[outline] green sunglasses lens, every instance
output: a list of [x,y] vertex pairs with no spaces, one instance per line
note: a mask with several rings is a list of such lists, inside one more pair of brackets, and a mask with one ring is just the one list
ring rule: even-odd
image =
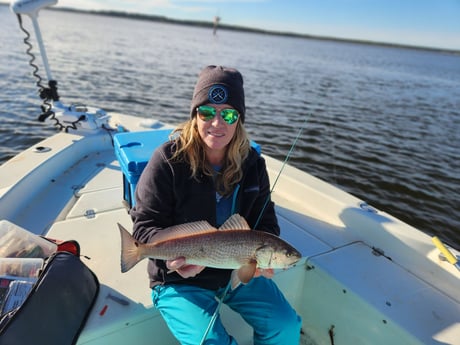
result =
[[212,107],[208,106],[201,106],[197,108],[197,112],[201,119],[205,121],[208,121],[212,119],[216,114],[216,109]]
[[224,109],[221,111],[221,115],[225,122],[231,125],[231,124],[235,123],[238,119],[238,117],[239,115],[237,110],[233,109]]
[[[200,118],[204,121],[208,121],[214,118],[217,112],[215,108],[210,106],[209,106],[204,105],[197,108],[197,112]],[[234,123],[238,120],[239,114],[237,110],[233,109],[223,109],[220,113],[220,114],[225,122],[230,125]]]

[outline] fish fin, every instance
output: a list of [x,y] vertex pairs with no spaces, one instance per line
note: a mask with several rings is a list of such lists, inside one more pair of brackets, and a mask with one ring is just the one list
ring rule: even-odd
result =
[[212,226],[206,221],[196,221],[198,222],[193,222],[176,225],[160,230],[154,235],[151,242],[156,243],[179,238],[216,231],[217,229]]
[[274,255],[275,255],[274,251],[272,247],[268,245],[264,245],[256,249],[255,254],[254,254],[257,261],[262,267],[266,268],[270,268],[272,264],[272,260]]
[[128,271],[133,267],[140,261],[143,259],[140,256],[139,247],[140,243],[138,243],[126,229],[119,223],[117,223],[120,231],[121,237],[121,272],[124,273]]
[[238,269],[237,276],[240,281],[244,284],[246,284],[253,278],[256,271],[257,265],[257,261],[253,260],[248,263],[242,266]]
[[219,230],[237,230],[235,229],[242,230],[248,230],[252,229],[250,227],[244,218],[238,214],[234,214],[226,220],[224,224],[219,227]]

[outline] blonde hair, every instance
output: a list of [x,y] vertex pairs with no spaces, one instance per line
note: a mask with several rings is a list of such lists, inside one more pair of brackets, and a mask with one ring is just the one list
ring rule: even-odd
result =
[[[190,165],[191,173],[193,178],[197,178],[200,172],[208,176],[213,176],[215,172],[214,168],[206,161],[205,145],[200,136],[197,127],[197,117],[195,116],[190,120],[180,125],[173,131],[172,136],[177,143],[177,149],[170,160],[183,160]],[[250,149],[250,145],[247,133],[241,121],[236,122],[237,127],[232,139],[228,145],[223,165],[217,174],[215,180],[216,189],[222,196],[229,196],[232,192],[237,184],[241,179],[243,174],[242,169],[242,165],[248,155]]]

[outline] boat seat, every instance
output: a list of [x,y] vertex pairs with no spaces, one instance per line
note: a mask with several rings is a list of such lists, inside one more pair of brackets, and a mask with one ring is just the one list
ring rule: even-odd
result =
[[133,207],[135,203],[135,199],[134,195],[136,186],[142,172],[149,160],[154,150],[168,140],[169,136],[173,130],[170,129],[153,130],[134,132],[129,132],[119,133],[114,136],[114,143],[115,153],[121,167],[123,174],[123,199],[125,206],[129,209]]

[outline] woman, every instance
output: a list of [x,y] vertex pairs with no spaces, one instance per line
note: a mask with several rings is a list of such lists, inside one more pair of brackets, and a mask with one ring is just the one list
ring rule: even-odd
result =
[[[134,237],[144,243],[152,240],[157,232],[174,225],[205,220],[217,228],[233,214],[238,213],[243,216],[251,227],[278,235],[280,231],[274,209],[274,205],[270,200],[269,181],[264,159],[251,146],[244,128],[245,108],[243,78],[237,70],[219,66],[207,66],[200,74],[195,88],[191,105],[190,120],[175,130],[176,138],[156,150],[140,178],[136,191],[136,206],[130,211],[134,222]],[[176,338],[183,344],[199,345],[217,306],[215,297],[223,298],[223,302],[239,313],[254,328],[254,344],[298,344],[300,336],[300,319],[271,279],[273,270],[258,270],[253,278],[248,283],[229,290],[225,289],[229,283],[231,271],[186,264],[185,258],[179,257],[173,260],[149,260],[148,268],[153,301]],[[218,317],[207,336],[205,344],[236,344],[235,340],[227,333]]]

